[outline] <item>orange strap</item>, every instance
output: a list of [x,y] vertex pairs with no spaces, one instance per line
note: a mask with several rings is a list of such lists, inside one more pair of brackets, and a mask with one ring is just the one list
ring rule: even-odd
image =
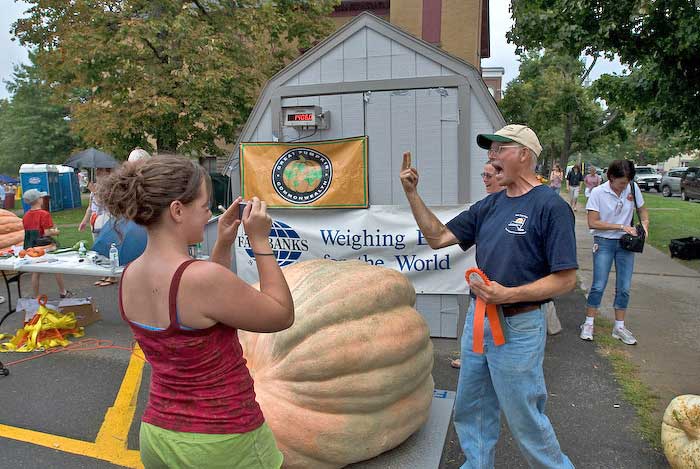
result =
[[[505,345],[505,337],[498,312],[497,305],[491,304],[487,304],[482,298],[477,297],[474,311],[473,334],[473,352],[483,354],[484,320],[488,317],[495,346]],[[470,284],[470,275],[477,274],[486,285],[491,284],[488,278],[479,268],[471,268],[466,271],[465,276],[467,283]]]

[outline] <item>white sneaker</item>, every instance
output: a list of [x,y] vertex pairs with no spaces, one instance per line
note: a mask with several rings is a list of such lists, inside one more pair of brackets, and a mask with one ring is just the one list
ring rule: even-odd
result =
[[624,327],[618,328],[613,328],[612,333],[612,337],[620,340],[624,343],[628,345],[633,345],[637,343],[636,339],[629,330]]
[[594,324],[587,324],[585,323],[580,325],[581,332],[579,337],[583,340],[593,341]]

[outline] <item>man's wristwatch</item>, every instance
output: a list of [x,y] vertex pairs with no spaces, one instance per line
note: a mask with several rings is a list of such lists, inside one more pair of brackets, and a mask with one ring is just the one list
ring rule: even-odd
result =
[[622,224],[620,224],[620,228],[619,229],[620,231],[624,231],[624,225]]

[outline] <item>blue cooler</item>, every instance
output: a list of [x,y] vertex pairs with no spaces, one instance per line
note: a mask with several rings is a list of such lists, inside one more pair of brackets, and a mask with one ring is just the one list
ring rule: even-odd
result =
[[57,167],[59,175],[59,181],[62,198],[63,209],[69,209],[77,207],[80,207],[80,199],[79,196],[76,202],[75,195],[76,191],[74,189],[73,184],[78,185],[74,169],[68,166],[58,165]]
[[[47,192],[49,196],[49,211],[52,212],[63,210],[63,200],[60,188],[59,175],[57,168],[53,165],[41,164],[23,164],[20,168],[20,179],[23,193],[31,189],[36,189],[40,191]],[[22,204],[25,212],[31,207],[22,200]]]

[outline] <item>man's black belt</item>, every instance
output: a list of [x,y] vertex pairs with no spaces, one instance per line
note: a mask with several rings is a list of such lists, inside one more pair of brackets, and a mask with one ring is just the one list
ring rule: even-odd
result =
[[[520,314],[532,311],[539,308],[544,304],[552,300],[548,300],[543,301],[539,302],[525,302],[506,305],[502,305],[501,308],[504,317],[511,317]],[[476,301],[476,296],[470,293],[470,297]]]

